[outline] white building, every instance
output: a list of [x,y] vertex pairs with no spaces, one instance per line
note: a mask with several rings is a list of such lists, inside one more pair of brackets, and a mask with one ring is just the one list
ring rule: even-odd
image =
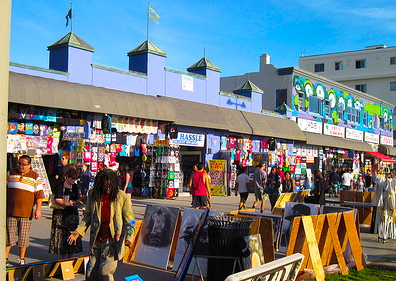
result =
[[396,47],[388,47],[384,45],[368,46],[363,50],[351,51],[309,56],[304,56],[299,59],[299,67],[305,70],[313,72],[319,75],[324,76],[330,79],[344,84],[350,87],[372,95],[394,104],[396,100]]

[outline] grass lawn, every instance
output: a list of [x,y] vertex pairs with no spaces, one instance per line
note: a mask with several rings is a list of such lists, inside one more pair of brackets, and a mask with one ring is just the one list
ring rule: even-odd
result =
[[394,271],[385,270],[370,268],[365,268],[364,270],[358,271],[354,269],[350,269],[349,275],[340,275],[342,274],[334,275],[326,275],[326,280],[333,281],[338,281],[351,280],[362,281],[391,280],[396,280],[396,272]]

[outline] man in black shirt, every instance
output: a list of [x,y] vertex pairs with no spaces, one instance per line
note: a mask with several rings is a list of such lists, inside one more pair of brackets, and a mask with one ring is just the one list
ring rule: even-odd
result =
[[325,201],[326,183],[319,169],[314,171],[315,182],[315,186],[311,193],[314,196],[309,196],[305,198],[305,203],[311,203],[316,204],[325,205]]
[[340,175],[338,172],[338,168],[334,168],[332,172],[330,173],[329,178],[330,189],[329,190],[329,195],[330,197],[333,195],[336,197],[338,197],[338,187],[341,177],[340,179]]

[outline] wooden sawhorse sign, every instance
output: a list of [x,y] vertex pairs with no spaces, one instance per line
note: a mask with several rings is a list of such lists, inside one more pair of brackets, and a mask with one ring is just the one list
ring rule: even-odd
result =
[[293,223],[287,252],[287,256],[296,253],[300,253],[305,256],[300,269],[301,274],[305,268],[310,268],[314,270],[316,280],[325,280],[325,275],[323,267],[327,266],[333,263],[338,263],[342,274],[347,275],[349,274],[344,257],[344,253],[349,242],[356,266],[357,270],[361,270],[364,268],[363,261],[363,253],[357,228],[355,222],[354,215],[354,211],[348,211],[348,212],[309,216],[295,217]]

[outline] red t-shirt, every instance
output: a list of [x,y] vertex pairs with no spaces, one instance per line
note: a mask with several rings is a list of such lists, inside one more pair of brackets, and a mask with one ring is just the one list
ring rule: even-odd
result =
[[110,216],[111,208],[110,199],[110,195],[103,195],[101,199],[101,223],[99,231],[96,240],[102,242],[108,240],[112,238],[109,225],[110,225]]
[[194,172],[193,179],[193,187],[191,191],[192,195],[202,196],[206,196],[207,195],[205,182],[204,181],[204,176],[205,172],[203,171],[196,171],[198,172]]

